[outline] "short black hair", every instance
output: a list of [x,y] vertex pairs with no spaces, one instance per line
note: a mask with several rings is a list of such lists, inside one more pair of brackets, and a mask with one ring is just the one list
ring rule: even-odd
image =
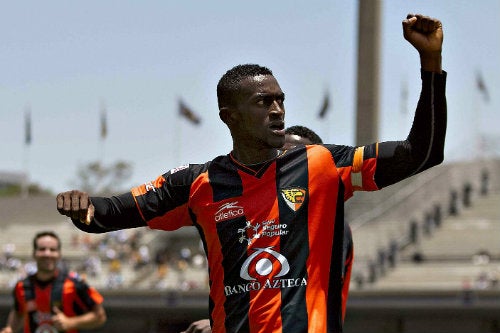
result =
[[58,242],[58,250],[61,250],[61,241],[59,237],[55,232],[49,231],[41,231],[36,234],[33,240],[33,250],[36,251],[37,247],[37,240],[42,237],[49,236],[55,238]]
[[301,137],[306,138],[310,140],[312,144],[321,144],[323,143],[321,138],[312,130],[304,126],[296,125],[292,126],[285,129],[285,133],[288,134],[293,135],[297,135]]
[[219,109],[226,106],[232,106],[236,104],[237,94],[240,88],[241,81],[248,77],[251,77],[261,75],[273,75],[272,71],[269,68],[255,64],[242,64],[236,66],[229,70],[222,76],[217,85],[217,96]]

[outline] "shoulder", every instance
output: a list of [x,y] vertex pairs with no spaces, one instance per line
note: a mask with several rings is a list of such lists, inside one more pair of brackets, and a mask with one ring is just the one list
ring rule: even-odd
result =
[[84,281],[83,277],[79,274],[78,273],[73,271],[69,271],[67,274],[66,278],[77,282]]
[[73,286],[78,289],[83,288],[85,289],[89,287],[88,286],[87,282],[84,277],[79,274],[78,273],[73,271],[70,271],[64,274],[66,275],[61,279],[60,278],[61,283],[63,281],[72,283]]
[[188,164],[179,166],[168,171],[163,175],[163,178],[168,179],[174,185],[180,185],[191,182],[201,174],[206,172],[212,162],[211,161],[203,164]]

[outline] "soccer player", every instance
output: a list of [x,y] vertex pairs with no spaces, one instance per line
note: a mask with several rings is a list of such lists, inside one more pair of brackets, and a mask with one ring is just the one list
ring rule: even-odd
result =
[[409,15],[403,22],[403,36],[416,48],[420,57],[422,88],[410,133],[405,140],[375,143],[359,147],[344,146],[331,144],[300,146],[287,150],[282,149],[285,142],[284,102],[285,96],[272,72],[268,68],[253,64],[239,65],[226,72],[218,82],[217,91],[220,118],[228,127],[233,140],[233,151],[203,164],[191,164],[170,170],[156,179],[134,188],[130,192],[110,197],[90,197],[88,193],[76,190],[57,194],[57,208],[60,213],[71,218],[78,227],[91,233],[146,226],[154,229],[173,230],[185,226],[195,226],[200,233],[208,259],[210,284],[209,309],[212,331],[219,332],[342,332],[342,274],[343,268],[344,202],[357,190],[372,191],[388,186],[425,170],[442,162],[446,128],[446,74],[441,67],[443,32],[440,20],[420,15]]
[[76,333],[80,329],[93,329],[102,326],[106,321],[106,314],[102,304],[103,298],[94,288],[90,287],[74,273],[64,271],[58,268],[61,257],[61,243],[59,237],[51,231],[45,231],[36,234],[33,243],[33,254],[37,267],[37,272],[17,282],[13,292],[14,300],[14,305],[9,314],[6,325],[0,332],[5,333],[17,332],[24,324],[24,332],[27,333],[63,331],[69,333]]

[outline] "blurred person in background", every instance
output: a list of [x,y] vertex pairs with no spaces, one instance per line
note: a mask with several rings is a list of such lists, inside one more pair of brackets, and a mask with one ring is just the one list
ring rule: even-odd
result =
[[36,272],[17,282],[13,292],[14,304],[8,316],[6,326],[0,330],[0,333],[9,333],[18,332],[24,326],[24,333],[59,332],[76,333],[81,329],[89,330],[102,326],[107,320],[105,311],[102,304],[103,298],[100,293],[85,283],[79,276],[72,272],[68,272],[60,268],[61,254],[61,241],[56,233],[49,231],[44,231],[36,234],[33,241],[33,255],[37,267]]

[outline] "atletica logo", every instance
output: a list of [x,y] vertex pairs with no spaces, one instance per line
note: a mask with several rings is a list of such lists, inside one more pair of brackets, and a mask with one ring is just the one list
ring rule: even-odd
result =
[[289,188],[281,189],[281,193],[283,198],[288,206],[290,208],[294,211],[296,211],[301,207],[305,200],[306,194],[306,190],[301,188],[295,187],[291,187]]
[[306,278],[280,278],[287,274],[290,270],[289,263],[285,256],[275,250],[271,247],[253,249],[255,252],[246,259],[240,270],[240,277],[250,282],[231,286],[225,286],[224,290],[226,296],[265,289],[282,289],[306,286],[307,282]]
[[215,214],[215,221],[218,222],[230,219],[239,217],[244,215],[244,210],[242,206],[237,206],[238,202],[236,201],[234,202],[229,202],[224,204],[220,206],[218,210]]

